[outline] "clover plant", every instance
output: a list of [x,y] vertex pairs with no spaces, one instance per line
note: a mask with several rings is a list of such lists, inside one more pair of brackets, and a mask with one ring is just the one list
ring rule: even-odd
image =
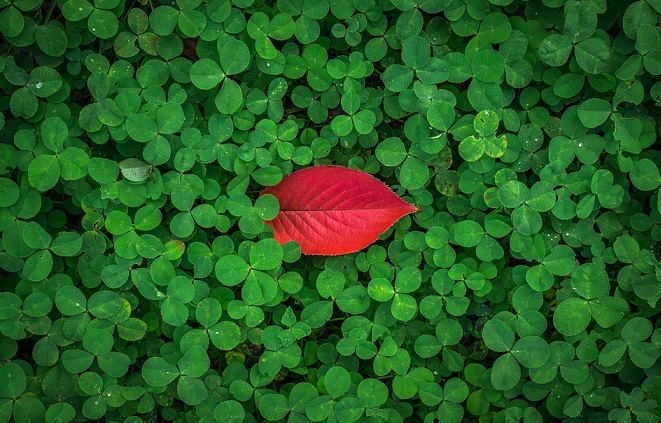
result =
[[[0,0],[0,422],[46,421],[341,422],[658,422],[661,397],[661,261],[661,206],[658,137],[661,99],[661,1],[549,0]],[[295,170],[328,163],[360,169],[378,178],[421,211],[401,219],[372,245],[356,253],[331,257],[302,255],[298,243],[277,244],[268,224],[280,212],[277,200],[261,192]]]

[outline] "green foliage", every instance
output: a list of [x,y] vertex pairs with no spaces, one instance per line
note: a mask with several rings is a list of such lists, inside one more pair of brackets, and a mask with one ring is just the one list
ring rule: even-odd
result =
[[[661,156],[656,145],[661,94],[660,1],[488,0],[144,0],[3,0],[0,9],[0,422],[46,421],[354,422],[575,421],[658,422],[661,397],[661,249]],[[278,245],[265,221],[278,216],[278,199],[259,193],[293,171],[322,163],[356,167],[378,177],[421,211],[402,219],[367,250],[341,257],[302,257],[297,243]]]

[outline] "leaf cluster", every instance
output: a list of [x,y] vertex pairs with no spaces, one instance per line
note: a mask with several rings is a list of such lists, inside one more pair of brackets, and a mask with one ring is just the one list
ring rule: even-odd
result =
[[[661,265],[659,258],[661,235],[660,155],[657,145],[661,81],[661,1],[493,0],[0,0],[0,422],[46,421],[360,422],[565,421],[658,422],[661,397]],[[265,221],[279,214],[277,198],[259,193],[296,169],[323,164],[344,165],[373,174],[422,211],[401,219],[373,245],[363,251],[339,257],[304,257],[296,243],[278,244]]]

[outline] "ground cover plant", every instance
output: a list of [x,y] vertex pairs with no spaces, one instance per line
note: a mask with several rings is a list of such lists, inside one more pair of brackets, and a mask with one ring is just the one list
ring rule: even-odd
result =
[[[660,1],[490,0],[0,0],[0,421],[379,422],[492,421],[505,422],[658,422],[661,397],[661,262],[661,195],[657,139],[661,85]],[[279,245],[269,224],[279,213],[279,202],[268,190],[294,171],[317,165],[341,165],[371,174],[420,211],[402,217],[373,244],[355,253],[332,256],[303,255],[296,241]]]

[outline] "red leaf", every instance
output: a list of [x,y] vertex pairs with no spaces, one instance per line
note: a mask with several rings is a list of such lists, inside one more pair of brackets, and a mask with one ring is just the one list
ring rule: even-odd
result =
[[275,219],[265,222],[275,229],[275,239],[281,244],[293,240],[299,242],[302,254],[315,255],[340,255],[357,251],[371,244],[400,218],[419,209],[401,199],[386,185],[372,176],[362,171],[339,166],[317,166],[296,171],[287,176],[277,185],[264,189],[262,194],[272,194],[279,200],[280,210]]

